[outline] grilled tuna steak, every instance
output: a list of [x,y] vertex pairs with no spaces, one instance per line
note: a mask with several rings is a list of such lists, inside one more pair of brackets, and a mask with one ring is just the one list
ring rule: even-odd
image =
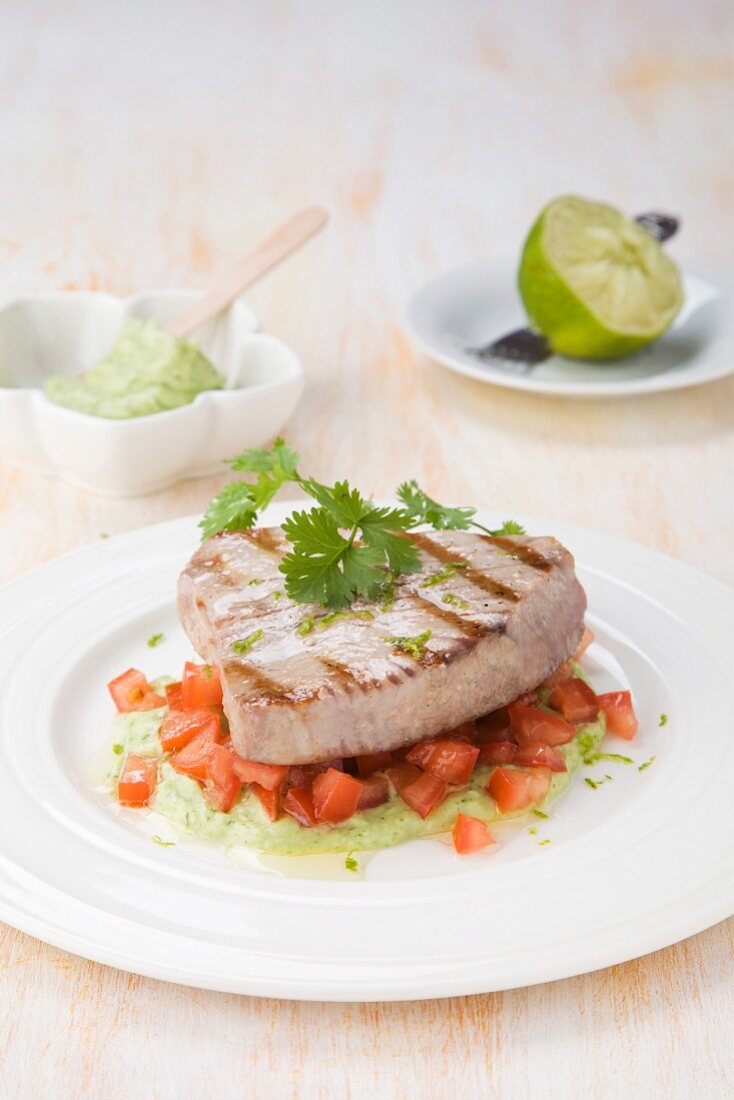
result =
[[225,708],[235,749],[245,758],[272,763],[296,764],[397,748],[434,735],[507,704],[542,681],[575,651],[582,634],[586,597],[575,575],[572,555],[553,538],[499,537],[455,531],[408,534],[421,553],[421,572],[400,577],[380,602],[357,601],[349,612],[327,612],[320,606],[294,603],[286,596],[278,562],[290,546],[280,528],[261,528],[239,533],[223,533],[201,545],[180,577],[178,587],[179,616],[191,641],[204,660],[221,668]]

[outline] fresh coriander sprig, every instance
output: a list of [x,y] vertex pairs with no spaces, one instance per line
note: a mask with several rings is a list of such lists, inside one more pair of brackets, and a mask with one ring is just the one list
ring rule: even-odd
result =
[[235,531],[249,529],[255,524],[259,512],[269,504],[284,484],[301,481],[297,471],[298,455],[283,439],[277,438],[269,452],[255,447],[226,462],[236,471],[256,474],[256,480],[252,483],[245,481],[231,482],[211,501],[199,525],[202,529],[204,539],[209,538],[225,530]]
[[253,479],[231,482],[211,501],[200,523],[205,540],[223,531],[247,530],[257,522],[259,514],[286,483],[297,485],[317,503],[308,510],[296,510],[281,526],[292,547],[279,564],[288,596],[296,602],[317,603],[334,610],[344,609],[356,598],[381,599],[387,607],[394,596],[394,578],[420,569],[420,553],[405,533],[422,523],[438,529],[467,530],[473,526],[491,535],[524,534],[523,527],[511,520],[494,532],[475,521],[475,508],[443,506],[424,493],[414,480],[399,486],[400,507],[377,506],[343,481],[328,487],[312,478],[303,478],[298,470],[299,455],[279,437],[270,450],[253,448],[227,462],[235,471],[253,475]]
[[525,529],[514,520],[506,520],[500,529],[491,530],[475,520],[476,509],[469,507],[449,507],[441,505],[422,490],[414,479],[401,483],[397,490],[397,495],[408,514],[412,516],[416,524],[427,524],[439,530],[447,529],[464,530],[475,527],[492,536],[519,535],[525,534]]

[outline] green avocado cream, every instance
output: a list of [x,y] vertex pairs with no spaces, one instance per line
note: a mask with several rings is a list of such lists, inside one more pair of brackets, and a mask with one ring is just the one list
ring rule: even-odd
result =
[[223,388],[225,380],[193,342],[167,334],[159,329],[155,322],[131,319],[120,332],[109,354],[80,376],[53,375],[46,380],[45,393],[52,402],[92,416],[114,419],[135,418],[165,411],[190,403],[202,391]]
[[[476,768],[468,786],[450,796],[425,820],[394,796],[385,804],[355,815],[346,822],[336,827],[320,826],[306,830],[285,814],[274,824],[268,820],[257,798],[247,790],[228,814],[210,808],[197,781],[177,772],[163,759],[159,771],[159,780],[152,807],[179,828],[197,837],[228,846],[243,846],[273,855],[285,856],[375,850],[393,846],[411,838],[450,831],[458,810],[488,822],[527,815],[527,810],[505,815],[500,814],[493,799],[484,789],[492,767]],[[131,752],[158,757],[162,756],[157,734],[164,710],[119,714],[115,721],[115,754],[108,773],[108,781],[113,787],[126,753]],[[568,772],[554,774],[545,805],[564,791],[586,756],[597,748],[606,733],[604,719],[601,715],[598,721],[581,727],[573,740],[559,749],[565,756]]]

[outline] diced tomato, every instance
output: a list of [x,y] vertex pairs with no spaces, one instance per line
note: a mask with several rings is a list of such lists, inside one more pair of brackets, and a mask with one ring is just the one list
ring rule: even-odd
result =
[[192,777],[203,781],[207,779],[207,767],[214,746],[218,743],[220,735],[218,731],[214,732],[213,727],[207,727],[200,732],[182,749],[177,752],[170,760],[171,765],[177,770]]
[[181,681],[177,681],[165,686],[165,693],[167,705],[172,708],[181,708],[183,704],[182,685]]
[[155,790],[157,782],[157,762],[155,758],[134,754],[129,754],[125,761],[120,774],[117,791],[119,803],[124,806],[135,807],[141,807],[147,805]]
[[163,749],[167,752],[175,752],[190,743],[196,735],[208,729],[212,740],[218,740],[220,732],[219,719],[207,709],[187,710],[173,710],[169,709],[164,716],[159,732],[159,738]]
[[556,748],[545,744],[528,742],[524,745],[516,746],[513,761],[516,766],[548,768],[555,772],[564,772],[568,770],[564,755]]
[[577,662],[580,661],[585,652],[594,641],[595,639],[595,635],[591,628],[585,625],[579,646],[572,659]]
[[229,812],[240,793],[242,786],[242,781],[235,773],[232,766],[232,755],[224,745],[213,743],[211,747],[206,767],[205,794],[214,807],[221,812]]
[[493,742],[513,741],[508,707],[504,707],[478,719],[476,723],[476,741],[481,745]]
[[598,697],[598,703],[606,718],[607,731],[615,734],[627,740],[632,740],[638,728],[638,721],[634,709],[630,691],[621,691],[603,694]]
[[207,664],[199,665],[186,661],[182,681],[182,700],[184,708],[196,708],[210,706],[221,706],[223,697],[221,681],[219,671],[216,667]]
[[596,719],[599,712],[599,701],[594,691],[581,679],[572,677],[557,684],[553,689],[549,698],[549,705],[561,713],[566,722],[583,722]]
[[482,745],[479,752],[478,763],[484,765],[499,766],[512,763],[514,759],[515,752],[518,747],[515,742],[507,741],[496,741]]
[[138,706],[133,709],[143,711],[157,709],[166,705],[166,701],[165,697],[151,690],[146,692]]
[[487,790],[494,799],[500,812],[504,814],[525,809],[532,804],[541,805],[549,790],[552,776],[550,770],[540,769],[525,771],[519,769],[498,767],[492,773],[487,784]]
[[286,781],[286,787],[311,787],[315,777],[331,768],[341,771],[343,770],[343,758],[335,758],[329,761],[298,765],[290,765]]
[[274,822],[278,820],[280,809],[280,792],[276,789],[268,789],[253,781],[250,788],[253,794],[257,797],[270,821]]
[[109,682],[107,686],[118,711],[122,713],[153,709],[165,705],[165,699],[153,691],[145,676],[141,671],[131,668]]
[[573,726],[562,719],[537,708],[530,707],[517,703],[509,707],[512,731],[518,743],[522,744],[539,742],[553,746],[569,742],[575,735],[576,731]]
[[233,752],[232,766],[235,772],[244,783],[254,782],[266,789],[272,791],[280,787],[288,775],[289,767],[285,765],[275,765],[246,760]]
[[543,681],[540,687],[544,689],[548,689],[552,688],[558,683],[569,678],[573,675],[573,669],[569,661],[567,661],[562,664]]
[[364,787],[363,782],[341,771],[332,768],[314,778],[312,789],[314,809],[317,819],[326,824],[335,825],[347,820],[356,812]]
[[384,751],[371,754],[364,754],[356,757],[357,768],[359,775],[362,779],[366,779],[376,772],[382,772],[387,770],[394,762],[394,757],[392,752],[388,751]]
[[391,768],[388,773],[390,779],[402,800],[424,819],[443,801],[449,784],[425,773],[410,763],[404,763]]
[[374,774],[363,780],[363,790],[358,803],[358,811],[370,809],[385,803],[389,800],[390,794],[389,783],[387,777],[381,774]]
[[452,831],[452,838],[455,849],[458,854],[470,854],[496,843],[485,821],[458,812]]
[[449,731],[444,732],[441,737],[455,740],[474,741],[476,734],[476,726],[475,721],[471,720],[463,723]]
[[466,783],[470,777],[479,754],[479,748],[464,741],[445,738],[441,738],[420,743],[411,749],[406,758],[408,762],[416,764],[435,778],[454,785],[460,785]]
[[305,828],[310,828],[317,824],[312,794],[309,788],[297,788],[293,787],[288,790],[283,800],[282,807],[285,812]]

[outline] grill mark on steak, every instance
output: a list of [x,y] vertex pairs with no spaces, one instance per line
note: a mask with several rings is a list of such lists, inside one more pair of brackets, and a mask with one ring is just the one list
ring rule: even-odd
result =
[[273,535],[272,529],[268,528],[255,528],[242,531],[241,534],[250,542],[262,550],[282,556],[282,545],[278,539]]
[[513,539],[503,536],[478,535],[482,540],[497,547],[511,557],[531,567],[544,572],[551,572],[554,566],[545,556],[532,547],[516,543]]
[[422,533],[410,532],[406,536],[417,545],[424,552],[443,564],[458,563],[465,567],[462,571],[462,576],[474,585],[498,599],[503,599],[516,604],[521,599],[521,595],[511,587],[488,576],[480,570],[474,568],[468,558],[435,542]]
[[358,676],[350,666],[330,656],[324,655],[319,655],[318,660],[328,670],[335,673],[337,682],[348,691],[355,685],[360,691],[368,691],[382,686],[382,682],[373,678],[365,679]]
[[[307,688],[301,688],[291,689],[265,674],[262,670],[253,664],[247,662],[230,660],[224,664],[223,669],[225,676],[231,671],[240,677],[246,677],[248,681],[248,688],[253,699],[259,704],[267,706],[274,705],[306,703],[316,697],[317,691]],[[236,694],[242,694],[240,689]]]
[[493,631],[490,626],[467,616],[463,616],[449,608],[437,604],[416,592],[405,593],[416,603],[430,614],[452,626],[459,631],[462,636],[474,638],[482,637]]

